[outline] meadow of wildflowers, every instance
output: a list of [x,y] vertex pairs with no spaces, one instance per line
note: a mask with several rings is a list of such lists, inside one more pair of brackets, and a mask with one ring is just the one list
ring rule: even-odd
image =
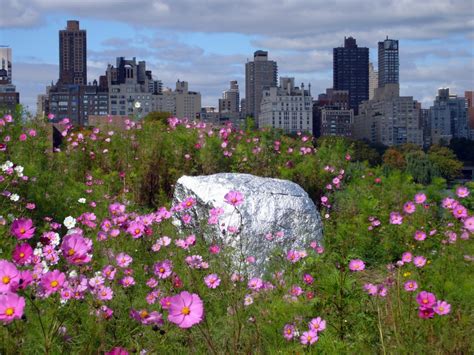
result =
[[[354,145],[342,139],[316,141],[305,133],[290,137],[276,131],[217,127],[171,118],[167,121],[127,122],[125,130],[112,127],[77,129],[64,119],[58,126],[64,143],[52,151],[50,117],[24,124],[8,114],[0,118],[0,354],[74,353],[90,354],[281,353],[473,353],[474,308],[473,183],[451,188],[439,177],[429,185],[417,185],[408,173],[353,161]],[[256,257],[248,257],[237,266],[232,262],[235,251],[217,238],[210,243],[203,237],[208,227],[221,223],[222,210],[214,207],[198,229],[192,231],[188,211],[198,202],[191,198],[172,206],[173,185],[180,176],[210,174],[220,172],[240,172],[292,180],[302,186],[318,206],[323,220],[324,243],[313,241],[302,250],[279,250],[268,260],[265,275],[251,275],[247,270]],[[244,209],[247,197],[238,190],[222,195],[222,204]],[[269,244],[286,237],[282,232],[263,236]],[[180,218],[185,227],[177,231],[171,220]],[[228,233],[240,233],[239,225]]]

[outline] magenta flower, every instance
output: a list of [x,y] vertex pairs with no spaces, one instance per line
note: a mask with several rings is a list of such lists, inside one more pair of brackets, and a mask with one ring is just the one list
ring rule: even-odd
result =
[[137,321],[145,325],[153,325],[162,326],[164,323],[163,319],[162,314],[156,311],[148,312],[148,311],[144,309],[139,311],[135,310],[131,310],[130,312],[130,316]]
[[474,216],[473,216],[466,218],[464,221],[464,228],[471,232],[474,232]]
[[377,294],[378,290],[377,286],[371,283],[368,283],[364,285],[364,289],[369,295],[374,296]]
[[450,313],[451,307],[451,305],[444,301],[442,301],[438,300],[434,306],[433,311],[439,315],[445,315],[449,313]]
[[20,319],[23,315],[25,304],[25,298],[21,297],[14,293],[4,293],[0,295],[0,320],[3,324],[7,324],[11,323],[15,319]]
[[318,317],[313,319],[309,322],[309,329],[317,333],[325,330],[326,328],[326,321],[321,318],[322,317]]
[[365,264],[362,260],[358,259],[354,259],[349,262],[349,269],[352,271],[363,271],[365,268]]
[[433,308],[429,308],[421,307],[419,309],[418,317],[424,319],[433,318],[434,314],[434,312]]
[[314,277],[313,279],[312,275],[308,274],[304,274],[303,279],[303,280],[307,285],[311,285],[314,281]]
[[306,345],[311,345],[315,343],[318,339],[318,336],[316,332],[312,330],[310,330],[305,332],[301,335],[300,340],[301,344]]
[[238,205],[242,204],[244,199],[242,194],[240,192],[236,191],[230,191],[224,196],[225,202],[226,202],[234,206],[238,206]]
[[251,279],[250,279],[248,283],[248,288],[252,289],[253,290],[258,290],[262,288],[263,286],[263,281],[259,278],[255,277]]
[[221,279],[216,275],[218,274],[209,274],[211,275],[207,275],[204,279],[204,281],[208,288],[210,288],[214,289],[218,287],[221,281]]
[[128,267],[133,260],[133,258],[127,254],[126,254],[122,252],[117,255],[116,258],[117,265],[122,268],[124,268]]
[[423,193],[417,193],[414,198],[415,203],[420,204],[424,203],[426,200],[426,195]]
[[401,225],[403,222],[403,218],[401,214],[397,212],[391,212],[390,215],[390,224],[399,225]]
[[419,231],[419,230],[415,232],[414,239],[418,241],[422,241],[426,239],[426,233],[422,231]]
[[99,288],[96,293],[98,299],[104,301],[111,300],[113,297],[113,291],[110,287],[104,286],[103,286]]
[[114,347],[114,348],[110,350],[111,351],[105,353],[105,355],[129,355],[129,352],[124,348],[118,347]]
[[404,289],[409,292],[413,292],[418,289],[418,286],[417,282],[412,280],[408,280],[408,281],[404,283]]
[[169,310],[168,320],[173,323],[177,325],[181,328],[189,328],[196,324],[200,323],[203,319],[203,315],[204,311],[203,303],[200,297],[196,294],[191,294],[186,291],[184,291],[177,295],[174,296],[169,299],[170,303]]
[[413,258],[413,262],[415,266],[419,268],[423,267],[426,263],[427,259],[423,256],[417,256]]
[[125,288],[131,287],[131,286],[135,285],[135,281],[133,277],[131,276],[126,276],[120,280],[120,284]]
[[456,205],[452,210],[452,212],[454,216],[455,217],[459,219],[468,217],[468,212],[466,208],[460,204]]
[[285,339],[289,341],[290,340],[294,337],[295,333],[295,329],[294,325],[290,324],[286,324],[283,329],[283,335]]
[[402,255],[402,261],[405,263],[409,263],[411,262],[413,258],[412,253],[408,252],[404,252]]
[[410,214],[414,213],[416,210],[416,206],[413,202],[409,201],[410,202],[405,203],[403,208],[405,213]]
[[170,276],[172,272],[172,264],[170,260],[166,260],[159,262],[154,265],[154,272],[160,279],[164,279]]
[[10,232],[13,235],[18,239],[21,240],[25,239],[29,239],[33,237],[35,230],[35,228],[31,219],[17,219],[12,223]]
[[92,248],[92,240],[85,238],[82,235],[74,233],[76,234],[72,234],[66,235],[63,239],[61,246],[62,251],[64,256],[69,263],[77,265],[81,265],[90,262],[91,258],[90,252]]
[[48,272],[42,277],[41,282],[41,284],[42,288],[45,293],[46,296],[48,296],[59,291],[62,287],[65,281],[65,274],[59,271],[60,270],[55,270],[53,271]]
[[145,230],[145,228],[144,224],[138,221],[134,221],[130,223],[127,229],[127,232],[132,235],[133,238],[135,239],[140,238],[143,234]]
[[31,246],[27,243],[23,243],[21,244],[17,244],[12,254],[12,258],[14,262],[18,265],[26,265],[30,263],[31,263],[31,259],[33,254],[33,250]]
[[416,299],[418,303],[421,307],[429,308],[433,306],[434,306],[435,302],[436,302],[436,298],[434,294],[426,291],[422,291],[417,295]]
[[469,196],[470,193],[468,188],[463,186],[459,186],[456,190],[456,195],[461,198],[465,198]]
[[20,280],[20,272],[13,263],[5,260],[0,260],[0,294],[14,291],[18,285]]

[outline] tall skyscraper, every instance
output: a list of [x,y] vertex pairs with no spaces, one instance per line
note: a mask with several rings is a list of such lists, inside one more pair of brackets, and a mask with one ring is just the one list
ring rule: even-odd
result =
[[68,20],[66,30],[59,30],[59,61],[60,63],[59,84],[72,84],[87,85],[87,51],[86,30],[81,30],[79,27],[79,21]]
[[386,84],[399,84],[399,49],[398,40],[389,39],[387,35],[387,38],[382,42],[378,42],[378,87],[382,87]]
[[369,100],[372,100],[375,94],[375,89],[378,88],[378,73],[374,68],[373,64],[371,63],[369,63]]
[[344,47],[333,48],[333,86],[334,90],[349,90],[349,107],[357,114],[360,103],[369,99],[369,49],[365,47],[358,47],[355,38],[349,37],[344,39]]
[[11,84],[12,82],[12,49],[6,46],[0,46],[0,70],[5,70],[7,73],[8,83]]
[[265,88],[277,86],[277,77],[278,71],[276,62],[268,60],[268,51],[257,50],[259,51],[254,52],[254,60],[246,63],[246,92],[245,103],[247,115],[252,116],[256,121],[260,112],[260,106],[264,87]]

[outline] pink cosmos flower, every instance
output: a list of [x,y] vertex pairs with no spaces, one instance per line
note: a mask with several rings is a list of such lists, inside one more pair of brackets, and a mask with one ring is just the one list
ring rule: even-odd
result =
[[209,251],[212,254],[219,254],[220,250],[220,247],[219,246],[214,244],[210,246]]
[[25,304],[25,299],[17,295],[18,294],[8,292],[6,293],[0,294],[0,320],[3,324],[7,324],[11,323],[14,319],[20,319],[23,315]]
[[207,275],[204,279],[204,281],[208,288],[210,288],[214,289],[218,287],[221,281],[221,279],[216,275],[218,274],[209,274],[211,275]]
[[194,198],[190,197],[188,198],[187,198],[181,203],[182,207],[186,209],[186,208],[190,208],[194,206],[196,204],[196,200]]
[[125,268],[129,266],[133,260],[133,258],[127,254],[122,252],[117,255],[116,258],[117,265],[122,268]]
[[405,213],[410,214],[414,213],[416,210],[416,206],[413,202],[409,201],[410,202],[405,203],[403,208]]
[[168,320],[173,323],[178,325],[181,328],[189,328],[196,324],[200,323],[203,319],[203,315],[204,311],[203,303],[200,297],[196,294],[191,294],[186,291],[181,292],[181,293],[170,298],[170,302]]
[[125,288],[131,287],[131,286],[135,285],[135,281],[133,277],[131,276],[126,276],[120,280],[120,284]]
[[419,268],[423,267],[426,263],[427,259],[425,257],[421,256],[415,256],[413,260],[414,265]]
[[98,299],[104,301],[111,300],[113,297],[113,291],[110,287],[104,286],[103,286],[99,288],[96,293]]
[[374,296],[376,295],[378,290],[377,286],[371,283],[368,283],[364,285],[364,289],[369,295]]
[[396,212],[391,212],[390,215],[390,224],[399,225],[401,225],[403,222],[403,217],[400,213]]
[[362,260],[358,259],[354,259],[349,262],[349,269],[352,271],[363,271],[365,268],[365,264]]
[[123,215],[121,214],[125,213],[125,205],[123,205],[119,203],[114,203],[109,206],[109,211],[111,215],[116,216]]
[[32,256],[33,254],[33,250],[31,246],[27,243],[23,243],[21,244],[17,244],[12,254],[12,258],[14,262],[18,265],[27,265],[31,263]]
[[35,230],[35,228],[31,219],[17,219],[12,223],[10,232],[13,235],[18,239],[21,240],[25,239],[29,239],[33,237]]
[[434,312],[433,308],[425,307],[420,307],[419,310],[418,317],[424,319],[433,318],[434,314]]
[[46,297],[61,290],[66,278],[64,273],[63,273],[58,270],[54,270],[54,271],[47,272],[42,278],[41,280],[41,284],[42,288],[45,293]]
[[301,335],[300,340],[301,344],[306,345],[311,345],[315,343],[318,339],[318,336],[316,332],[312,330],[310,330],[305,332]]
[[314,281],[314,278],[309,274],[304,274],[303,279],[303,280],[307,285],[311,285]]
[[224,197],[225,201],[233,206],[237,206],[241,204],[242,204],[244,199],[242,194],[240,192],[236,191],[229,191]]
[[309,329],[317,333],[325,330],[326,328],[326,321],[321,318],[322,317],[318,317],[313,319],[309,322]]
[[171,304],[171,297],[164,297],[160,299],[160,304],[162,308],[166,310],[170,308]]
[[424,203],[426,200],[426,195],[423,193],[417,193],[414,198],[415,203],[420,204]]
[[463,186],[459,186],[456,190],[456,195],[461,198],[465,198],[469,196],[470,193],[468,188]]
[[422,291],[417,295],[416,299],[419,305],[422,307],[428,308],[434,306],[436,301],[436,298],[434,294],[426,291]]
[[466,218],[464,221],[464,228],[471,232],[474,232],[474,216],[473,216]]
[[65,236],[62,241],[61,248],[64,256],[69,263],[77,265],[81,265],[90,262],[91,258],[90,252],[92,248],[92,239],[84,238],[82,235],[74,233]]
[[130,223],[127,229],[127,232],[135,239],[140,238],[143,234],[145,230],[145,227],[143,223],[138,221],[134,221]]
[[0,260],[0,294],[2,293],[13,292],[18,285],[20,280],[20,272],[13,263],[6,260]]
[[110,350],[111,351],[105,353],[105,355],[129,355],[129,352],[124,348],[118,347],[114,347],[114,348]]
[[453,216],[459,219],[460,219],[464,218],[468,216],[468,212],[466,208],[460,204],[457,204],[452,210]]
[[402,255],[402,261],[405,263],[409,263],[412,261],[412,257],[413,259],[412,253],[408,252],[404,252]]
[[426,233],[422,231],[419,231],[419,230],[415,232],[414,239],[418,241],[422,241],[426,239]]
[[289,341],[290,340],[294,337],[295,333],[295,329],[294,325],[290,324],[286,324],[283,329],[283,335],[285,339]]
[[165,260],[154,264],[154,271],[155,275],[162,279],[168,278],[171,275],[172,271],[172,262],[169,260]]
[[116,272],[116,270],[112,265],[108,265],[102,269],[102,273],[103,277],[107,278],[109,280],[113,280],[115,276]]
[[141,323],[145,325],[153,325],[162,326],[164,323],[163,319],[162,314],[156,311],[148,312],[147,310],[143,309],[139,311],[135,310],[132,309],[130,312],[130,316],[134,319]]
[[434,312],[438,314],[439,315],[445,315],[449,313],[450,313],[451,307],[451,305],[444,301],[442,301],[438,300],[434,306],[433,308]]
[[409,292],[413,292],[418,289],[418,286],[417,282],[412,280],[408,280],[408,281],[404,283],[404,289]]
[[263,283],[262,279],[255,277],[251,279],[250,279],[248,283],[248,288],[252,289],[253,290],[258,290],[262,288],[263,287]]

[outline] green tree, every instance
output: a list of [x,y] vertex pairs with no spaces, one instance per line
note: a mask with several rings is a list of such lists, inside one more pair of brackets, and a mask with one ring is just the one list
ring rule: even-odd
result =
[[430,161],[437,169],[442,176],[448,180],[452,180],[460,176],[463,166],[462,162],[457,159],[456,156],[452,150],[446,147],[434,145],[428,150],[428,157]]
[[419,150],[420,151],[414,151],[406,154],[406,171],[412,175],[415,182],[423,184],[429,184],[433,179],[439,175],[437,168],[423,151]]

